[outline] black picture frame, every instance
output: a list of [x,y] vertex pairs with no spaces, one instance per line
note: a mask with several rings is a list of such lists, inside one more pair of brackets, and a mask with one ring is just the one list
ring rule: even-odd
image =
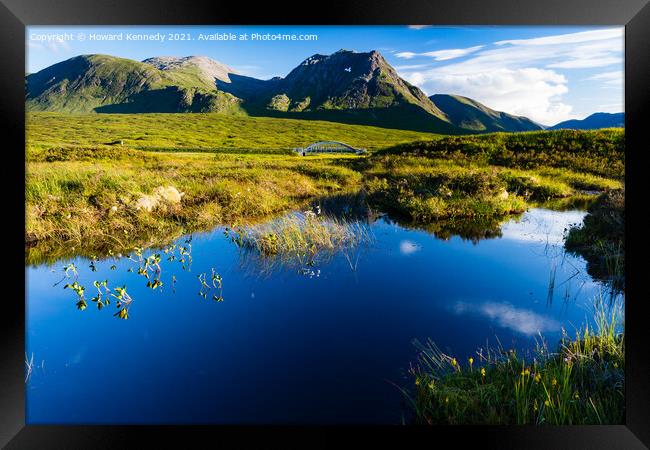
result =
[[[157,0],[115,0],[94,2],[86,0],[0,0],[0,39],[2,62],[0,72],[3,157],[0,172],[6,190],[3,226],[11,234],[5,242],[5,250],[16,256],[3,258],[5,279],[0,314],[0,445],[10,448],[111,448],[140,447],[136,442],[188,448],[196,441],[223,445],[227,440],[239,448],[255,442],[266,447],[273,443],[288,447],[308,448],[326,443],[369,446],[375,443],[391,444],[406,447],[414,439],[424,439],[425,445],[460,445],[481,448],[547,448],[634,449],[650,447],[650,405],[648,343],[644,328],[648,302],[643,296],[643,238],[638,231],[644,222],[635,208],[643,208],[643,153],[648,151],[644,136],[644,112],[650,104],[650,5],[647,0],[501,0],[432,1],[428,0],[370,1],[283,4],[272,1],[257,5],[240,2]],[[25,114],[24,109],[25,25],[48,25],[319,24],[412,24],[447,25],[625,25],[625,85],[626,167],[627,215],[626,284],[630,301],[626,303],[626,425],[606,426],[524,427],[520,426],[476,427],[463,426],[426,428],[410,427],[309,427],[141,426],[25,426],[24,383],[24,264],[21,231],[24,235],[24,175]]]

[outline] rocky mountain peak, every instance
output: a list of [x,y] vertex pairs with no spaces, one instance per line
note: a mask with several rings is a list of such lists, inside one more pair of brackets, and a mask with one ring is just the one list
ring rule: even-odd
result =
[[211,82],[218,80],[225,82],[230,82],[229,74],[236,74],[237,72],[230,67],[206,56],[187,56],[183,57],[169,56],[160,56],[146,59],[142,62],[151,65],[160,70],[175,70],[191,68],[196,68],[204,79]]

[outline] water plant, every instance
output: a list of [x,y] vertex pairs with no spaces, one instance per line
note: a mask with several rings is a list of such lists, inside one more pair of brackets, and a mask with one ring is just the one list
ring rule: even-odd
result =
[[118,311],[113,315],[125,320],[129,319],[129,309],[132,303],[132,299],[126,291],[126,286],[114,288],[115,293],[111,293],[112,297],[116,298],[117,302],[116,304]]
[[[110,289],[108,287],[108,280],[104,280],[100,281],[94,280],[93,285],[97,290],[97,295],[90,300],[96,303],[98,310],[100,310],[105,306],[110,304],[110,301],[108,297],[110,293]],[[104,292],[102,292],[102,288],[104,288]]]
[[81,285],[76,281],[72,282],[74,283],[69,283],[64,286],[64,289],[70,289],[76,293],[77,297],[77,301],[76,305],[79,310],[86,310],[87,304],[84,297],[85,287]]
[[201,298],[207,299],[208,294],[211,293],[211,297],[214,301],[221,302],[223,301],[222,277],[218,274],[214,268],[211,268],[210,283],[207,282],[207,273],[202,273],[197,276],[200,283],[200,290],[198,294]]

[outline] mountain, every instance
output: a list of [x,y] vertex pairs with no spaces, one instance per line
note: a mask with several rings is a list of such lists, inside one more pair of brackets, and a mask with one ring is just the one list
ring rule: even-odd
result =
[[[26,77],[26,106],[28,110],[62,111],[75,113],[98,112],[199,112],[216,111],[239,112],[241,101],[230,94],[218,91],[215,86],[216,76],[223,78],[221,65],[201,65],[190,59],[170,61],[166,65],[159,59],[151,63],[141,62],[105,55],[82,55],[58,63]],[[199,58],[198,63],[206,61]]]
[[609,113],[597,112],[581,120],[570,120],[561,122],[548,128],[552,130],[561,129],[577,129],[581,130],[617,127],[625,127],[624,113]]
[[512,115],[504,112],[496,111],[472,99],[456,95],[437,94],[428,97],[438,109],[443,112],[451,123],[456,126],[465,129],[483,132],[512,131],[526,131],[541,130],[542,127],[526,117]]
[[235,70],[226,65],[205,56],[198,56],[178,57],[165,56],[161,57],[154,57],[143,60],[143,62],[152,66],[160,70],[176,72],[178,74],[185,73],[194,75],[202,79],[211,87],[216,86],[216,81],[218,80],[223,82],[230,83],[230,74],[236,74]]
[[395,128],[415,128],[429,131],[458,133],[463,131],[452,125],[442,111],[417,87],[402,79],[378,51],[364,53],[345,50],[340,50],[331,55],[315,54],[304,60],[284,78],[277,77],[267,81],[257,80],[247,77],[233,78],[231,83],[216,82],[219,88],[245,100],[259,113],[279,116],[320,119],[380,125]]
[[105,55],[89,55],[77,56],[26,76],[26,109],[82,113],[213,112],[328,121],[448,134],[461,134],[482,132],[538,130],[542,127],[528,119],[493,110],[467,97],[438,94],[428,97],[422,90],[403,79],[378,51],[360,52],[340,50],[330,55],[315,54],[304,60],[286,76],[262,80],[242,75],[226,65],[204,56],[190,56],[182,57],[164,56],[149,58],[142,62]]

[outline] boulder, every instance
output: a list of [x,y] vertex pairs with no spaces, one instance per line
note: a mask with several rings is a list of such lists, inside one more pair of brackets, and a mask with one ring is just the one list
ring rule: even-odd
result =
[[180,192],[173,186],[160,186],[154,189],[152,195],[142,194],[136,202],[134,206],[136,210],[144,210],[150,212],[156,208],[164,204],[167,205],[175,205],[180,204],[181,200],[185,193]]

